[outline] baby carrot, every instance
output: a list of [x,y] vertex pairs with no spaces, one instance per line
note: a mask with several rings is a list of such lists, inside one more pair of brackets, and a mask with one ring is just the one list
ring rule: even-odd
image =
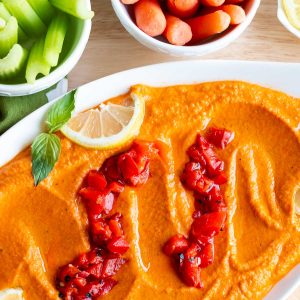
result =
[[201,4],[203,4],[205,6],[217,7],[222,5],[223,3],[224,5],[225,0],[201,0]]
[[122,3],[126,5],[134,4],[138,2],[140,0],[121,0]]
[[192,30],[193,38],[192,37],[192,42],[196,42],[210,37],[216,34],[220,33],[224,31],[229,27],[230,23],[230,16],[226,13],[220,10],[206,15],[196,17],[191,19],[187,20],[187,22],[190,26]]
[[184,45],[189,42],[192,38],[192,32],[190,27],[187,23],[176,17],[169,15],[166,16],[167,23],[166,30],[165,28],[164,35],[169,42],[174,45],[180,45],[180,46]]
[[199,7],[199,0],[167,0],[167,5],[168,9],[172,15],[176,16],[180,18],[187,18],[191,17],[195,14]]
[[220,7],[221,10],[225,12],[230,16],[231,20],[230,24],[235,25],[242,23],[245,19],[246,16],[243,8],[237,5],[233,5],[229,4],[230,5],[224,5]]
[[162,10],[157,0],[140,0],[135,4],[134,9],[135,17],[137,26],[143,31],[150,36],[153,37],[160,35],[163,33],[166,27],[166,19]]

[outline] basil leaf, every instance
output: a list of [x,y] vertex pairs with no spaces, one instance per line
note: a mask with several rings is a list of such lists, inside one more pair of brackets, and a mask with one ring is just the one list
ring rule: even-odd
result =
[[32,165],[32,172],[34,179],[34,185],[36,186],[44,179],[45,179],[52,170],[59,157],[61,149],[60,139],[56,135],[47,133],[42,133],[36,137],[31,147]]
[[72,90],[74,91],[69,92],[54,104],[49,111],[47,116],[46,123],[48,126],[50,134],[51,133],[58,131],[61,127],[67,123],[71,117],[73,110],[74,112],[75,104],[75,96],[76,90]]

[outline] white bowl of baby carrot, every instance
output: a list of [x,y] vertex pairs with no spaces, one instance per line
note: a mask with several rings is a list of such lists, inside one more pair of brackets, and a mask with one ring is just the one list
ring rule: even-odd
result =
[[238,38],[250,24],[253,19],[260,4],[260,0],[111,0],[113,8],[121,23],[130,34],[142,44],[154,50],[176,56],[199,56],[214,52],[225,47]]

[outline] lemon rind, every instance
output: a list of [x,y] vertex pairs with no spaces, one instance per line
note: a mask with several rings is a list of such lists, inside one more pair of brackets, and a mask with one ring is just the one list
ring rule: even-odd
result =
[[135,107],[133,115],[130,121],[126,127],[125,127],[118,133],[109,137],[93,138],[86,137],[81,135],[80,133],[73,130],[66,125],[62,127],[61,132],[68,138],[72,141],[82,146],[87,148],[100,149],[109,149],[124,144],[131,139],[138,135],[141,125],[142,125],[145,113],[145,104],[144,100],[139,98],[136,94],[131,94],[131,96],[134,101],[134,105]]

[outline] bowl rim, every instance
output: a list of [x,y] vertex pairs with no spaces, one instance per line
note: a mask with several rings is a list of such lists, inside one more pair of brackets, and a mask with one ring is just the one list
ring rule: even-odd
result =
[[130,16],[126,13],[124,8],[125,4],[124,4],[119,0],[111,0],[112,6],[115,12],[121,23],[127,31],[141,43],[155,50],[158,50],[158,48],[162,51],[166,53],[171,53],[177,55],[181,55],[191,53],[197,55],[197,51],[201,51],[201,54],[205,54],[219,50],[224,47],[238,38],[251,23],[260,5],[261,0],[254,0],[249,11],[246,15],[246,18],[244,22],[238,25],[229,32],[219,38],[215,40],[209,41],[200,45],[182,46],[178,46],[170,44],[166,42],[161,41],[149,36],[141,30],[139,29]]
[[291,33],[297,37],[300,38],[300,30],[293,26],[290,22],[285,12],[283,5],[283,0],[278,0],[277,16],[281,24]]
[[32,84],[27,83],[15,84],[0,84],[0,96],[21,96],[33,94],[45,89],[57,83],[68,74],[73,69],[80,59],[89,39],[92,23],[91,19],[87,20],[82,20],[83,23],[82,30],[80,37],[74,49],[64,62],[60,65],[48,75],[38,79]]

